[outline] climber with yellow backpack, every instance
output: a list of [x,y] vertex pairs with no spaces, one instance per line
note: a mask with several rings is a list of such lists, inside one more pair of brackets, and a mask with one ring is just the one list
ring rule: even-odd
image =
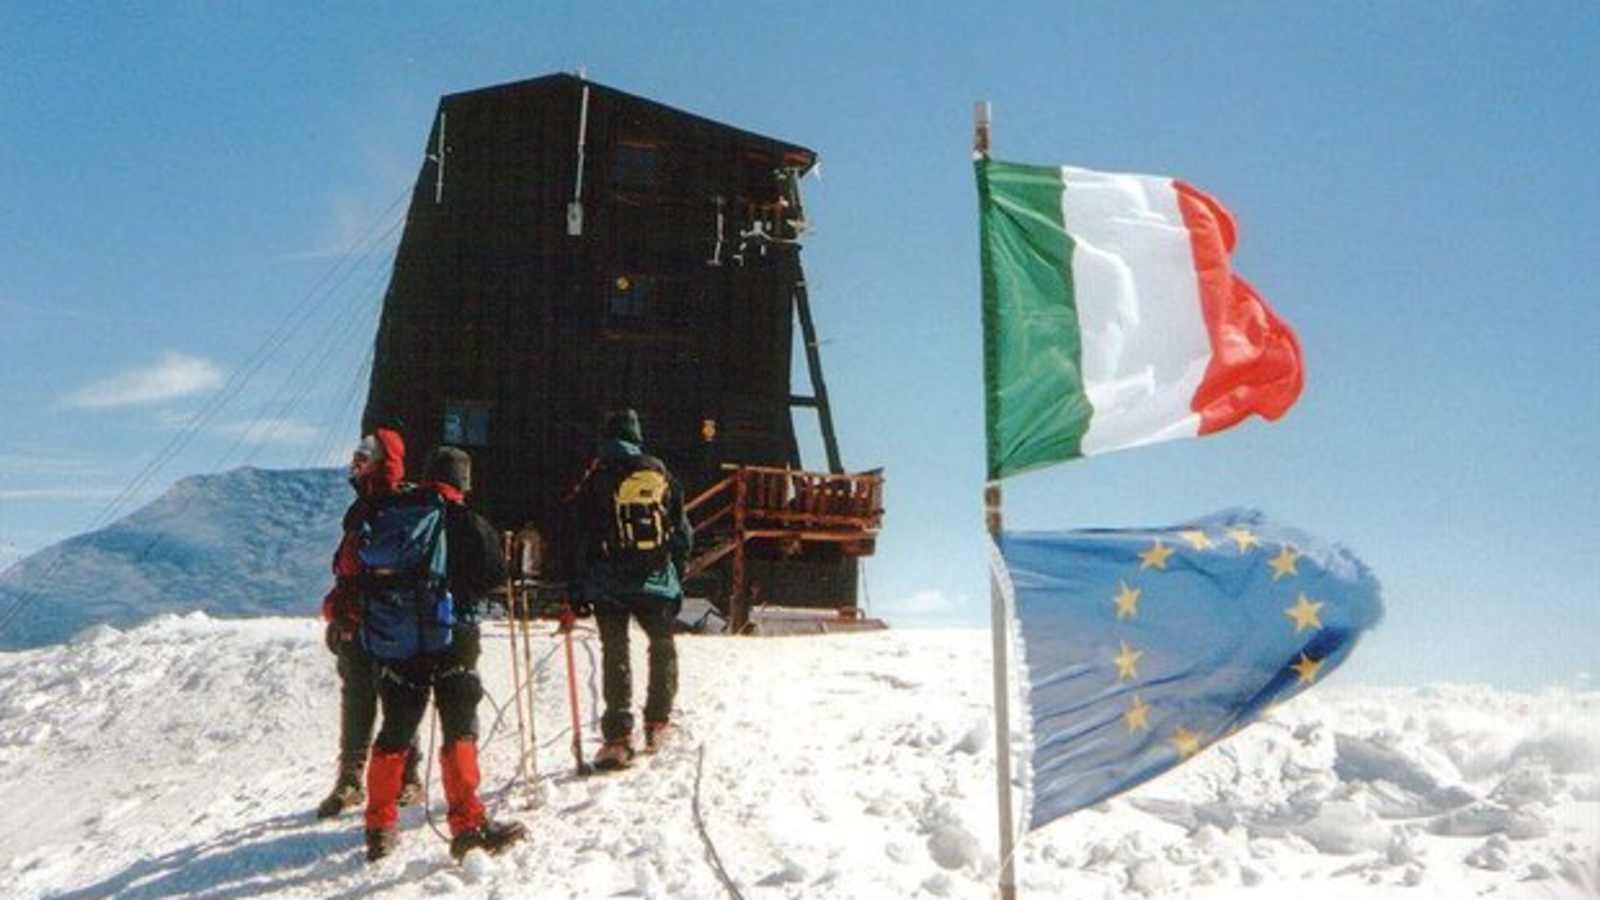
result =
[[608,415],[593,465],[576,496],[581,600],[593,610],[601,639],[605,711],[600,722],[604,743],[593,764],[601,771],[627,768],[633,761],[632,679],[628,645],[630,621],[637,621],[648,637],[648,687],[643,711],[645,752],[656,752],[666,740],[678,679],[673,627],[684,600],[681,581],[694,538],[685,513],[681,485],[660,460],[643,452],[642,426],[634,409],[623,409]]

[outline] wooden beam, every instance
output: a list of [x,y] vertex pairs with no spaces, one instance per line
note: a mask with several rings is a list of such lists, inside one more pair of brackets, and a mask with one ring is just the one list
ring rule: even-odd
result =
[[826,387],[822,373],[816,333],[812,319],[805,281],[796,278],[794,296],[802,331],[802,336],[825,449],[828,459],[829,470],[834,473],[843,473],[843,469],[833,425]]

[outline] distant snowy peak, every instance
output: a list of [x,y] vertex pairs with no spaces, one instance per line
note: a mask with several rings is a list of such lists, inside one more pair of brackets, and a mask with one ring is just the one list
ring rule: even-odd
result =
[[86,626],[103,623],[126,628],[158,614],[200,610],[223,617],[313,613],[329,582],[328,563],[338,532],[338,519],[352,495],[341,469],[268,470],[246,467],[222,473],[183,478],[157,499],[107,527],[62,541],[25,558],[0,575],[0,651],[58,643]]

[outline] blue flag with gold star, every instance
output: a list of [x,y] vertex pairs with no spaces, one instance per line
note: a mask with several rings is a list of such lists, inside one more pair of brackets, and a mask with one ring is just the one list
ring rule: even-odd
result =
[[1138,785],[1166,771],[1256,719],[1263,710],[1318,683],[1345,660],[1361,635],[1382,617],[1378,580],[1351,552],[1270,522],[1256,511],[1233,510],[1178,527],[1054,532],[1004,532],[998,536],[997,577],[1012,606],[1022,651],[1023,687],[1031,736],[1030,829]]

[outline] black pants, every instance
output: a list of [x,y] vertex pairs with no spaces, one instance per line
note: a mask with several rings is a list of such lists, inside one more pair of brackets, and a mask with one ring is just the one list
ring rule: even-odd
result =
[[351,639],[338,641],[333,644],[340,683],[340,755],[345,760],[364,760],[372,737],[378,704],[375,667],[353,634]]
[[682,597],[671,600],[648,594],[633,594],[604,599],[593,604],[602,646],[603,692],[606,708],[601,721],[602,737],[608,741],[627,738],[633,730],[631,664],[629,650],[629,619],[637,620],[648,637],[648,684],[644,716],[647,722],[666,721],[671,714],[678,683],[677,660],[672,628],[682,605]]
[[478,735],[477,707],[483,696],[481,681],[475,669],[480,651],[477,625],[458,625],[454,630],[450,652],[441,656],[379,666],[377,684],[384,719],[374,745],[381,751],[401,750],[415,741],[431,693],[439,711],[444,747],[458,739]]

